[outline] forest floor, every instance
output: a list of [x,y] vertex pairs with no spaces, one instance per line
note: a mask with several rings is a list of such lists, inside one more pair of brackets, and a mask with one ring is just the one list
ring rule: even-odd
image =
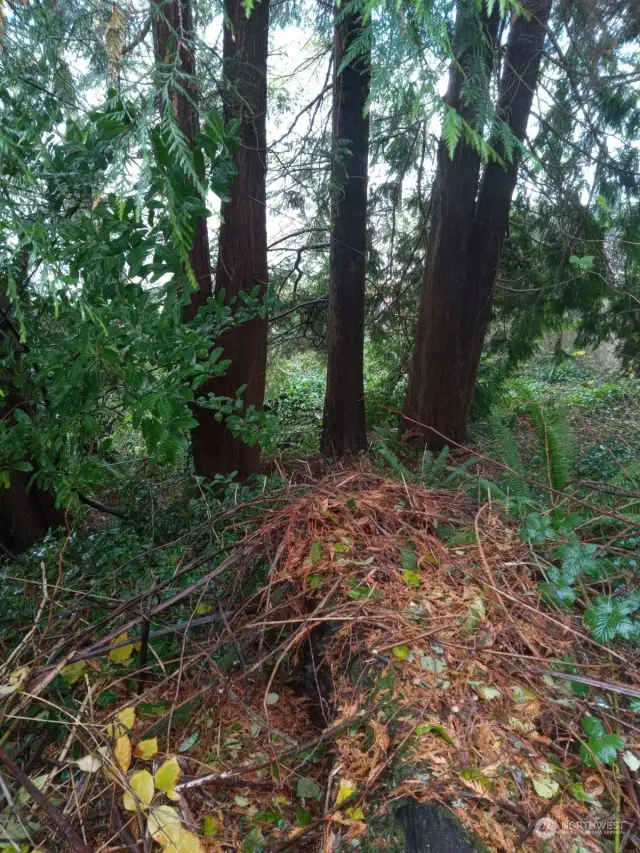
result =
[[[221,556],[214,552],[175,567],[172,574],[125,602],[100,602],[98,621],[86,619],[96,603],[77,595],[64,607],[58,591],[42,583],[40,608],[50,619],[44,632],[25,636],[5,664],[4,748],[21,742],[14,759],[28,754],[22,792],[11,805],[13,838],[20,827],[46,850],[140,850],[138,840],[153,838],[171,853],[205,850],[279,851],[309,844],[330,851],[355,846],[398,847],[392,814],[405,796],[446,804],[491,850],[539,850],[547,837],[557,850],[598,850],[605,836],[619,850],[620,838],[637,837],[638,798],[628,764],[583,760],[591,739],[625,736],[626,749],[640,751],[640,737],[615,700],[606,710],[603,730],[586,731],[582,722],[598,704],[598,690],[617,699],[640,695],[637,657],[613,651],[590,639],[575,613],[560,613],[540,604],[537,557],[502,513],[459,492],[435,490],[389,478],[365,463],[304,482],[302,476],[261,506],[261,521]],[[169,656],[157,642],[170,635],[176,640]],[[65,737],[50,738],[52,727],[63,730]],[[226,515],[232,526],[239,509]]]
[[[637,777],[640,766],[640,658],[635,630],[640,603],[637,587],[638,486],[633,467],[640,454],[637,382],[549,377],[521,376],[503,406],[529,479],[521,511],[515,512],[514,472],[488,426],[477,425],[474,448],[441,460],[417,456],[382,430],[358,467],[332,466],[318,457],[271,459],[261,487],[192,486],[190,474],[155,470],[142,459],[108,498],[129,509],[126,522],[88,512],[83,529],[44,543],[21,565],[3,566],[2,660],[0,671],[0,785],[6,802],[0,818],[0,850],[48,853],[115,851],[283,853],[290,849],[403,849],[396,809],[408,797],[445,806],[491,851],[620,851],[640,848],[640,808]],[[557,494],[547,482],[549,435],[541,444],[527,411],[532,396],[545,406],[564,397],[575,444],[570,484]]]

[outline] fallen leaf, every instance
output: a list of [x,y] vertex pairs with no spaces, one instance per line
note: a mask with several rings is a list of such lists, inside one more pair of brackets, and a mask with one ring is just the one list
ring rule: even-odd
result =
[[163,805],[151,810],[148,817],[147,826],[150,836],[163,847],[170,843],[171,840],[167,832],[169,825],[180,825],[180,820],[178,814],[175,809],[169,806]]
[[144,760],[149,760],[157,754],[158,750],[158,742],[156,737],[150,739],[144,740],[138,743],[134,750],[134,754],[138,757]]
[[77,661],[77,662],[69,664],[61,670],[61,677],[70,685],[75,684],[81,677],[87,666],[86,661]]
[[299,798],[311,798],[320,799],[321,795],[321,789],[315,781],[301,776],[297,781],[296,793]]
[[535,790],[538,795],[546,799],[552,799],[559,790],[559,784],[550,777],[545,777],[539,776],[537,777],[532,777],[532,783]]
[[102,761],[96,756],[92,754],[88,754],[74,763],[84,772],[91,773],[95,772],[102,767]]
[[[134,644],[128,644],[111,650],[108,656],[112,662],[128,665],[131,661],[134,650]],[[112,645],[116,646],[130,638],[128,632],[124,632],[115,638]]]
[[269,705],[273,705],[277,703],[279,699],[279,694],[275,693],[268,693],[266,697],[266,704]]
[[203,819],[202,830],[203,837],[213,837],[217,835],[220,829],[220,827],[218,819],[211,815],[205,815]]
[[123,800],[124,808],[129,811],[136,811],[138,808],[145,809],[151,804],[154,794],[154,779],[147,770],[143,770],[136,773],[130,778],[129,783],[131,790],[124,793]]
[[163,763],[156,772],[154,777],[155,787],[160,791],[165,793],[172,792],[176,785],[181,775],[181,770],[177,760],[172,758]]
[[249,799],[246,797],[242,795],[235,795],[234,799],[237,805],[241,807],[245,807],[249,805]]
[[117,737],[114,749],[114,756],[118,765],[123,772],[127,772],[131,763],[132,752],[131,743],[127,734]]
[[348,779],[341,779],[336,799],[336,805],[339,805],[353,795],[357,789],[356,785]]
[[624,761],[627,765],[631,771],[636,772],[640,767],[640,761],[635,754],[628,750],[622,754],[622,756]]

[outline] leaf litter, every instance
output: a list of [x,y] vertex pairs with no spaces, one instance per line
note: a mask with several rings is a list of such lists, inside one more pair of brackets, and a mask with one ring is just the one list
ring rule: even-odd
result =
[[[489,506],[480,507],[466,495],[392,481],[364,466],[337,470],[266,506],[261,519],[214,570],[206,563],[186,593],[154,591],[159,603],[150,627],[164,626],[172,607],[180,608],[179,654],[146,667],[145,679],[134,681],[141,666],[140,599],[101,615],[102,634],[86,630],[79,643],[55,648],[55,630],[18,650],[12,671],[2,674],[2,725],[12,735],[3,748],[15,746],[54,718],[67,726],[63,741],[48,742],[28,767],[31,781],[57,766],[32,798],[12,801],[0,817],[26,850],[137,850],[139,839],[170,853],[278,852],[295,846],[328,849],[375,840],[376,825],[405,797],[444,804],[493,851],[542,850],[539,821],[553,828],[553,850],[600,850],[604,832],[611,840],[638,837],[637,757],[640,740],[624,692],[639,683],[637,661],[626,651],[612,655],[582,634],[576,617],[540,603],[537,568],[514,526]],[[73,701],[59,707],[46,691],[53,673],[62,673]],[[575,671],[596,682],[576,690],[563,675]],[[216,598],[204,625],[196,621],[213,584]],[[95,698],[109,694],[119,707],[103,710]],[[447,543],[472,530],[467,546]],[[22,782],[7,764],[15,792]],[[252,591],[238,604],[238,591],[248,586]]]

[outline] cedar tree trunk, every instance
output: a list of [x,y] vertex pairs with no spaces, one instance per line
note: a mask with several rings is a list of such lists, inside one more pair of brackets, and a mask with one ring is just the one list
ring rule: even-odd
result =
[[[482,347],[490,315],[494,285],[518,171],[517,153],[506,165],[492,162],[486,165],[480,182],[480,157],[461,139],[451,160],[441,139],[434,190],[434,204],[422,290],[416,340],[404,415],[421,423],[419,429],[432,449],[439,449],[449,440],[464,442]],[[512,20],[498,98],[497,117],[507,123],[516,138],[523,140],[537,82],[551,0],[526,0],[523,5],[527,14]],[[454,45],[458,61],[452,64],[446,101],[466,120],[474,124],[462,92],[464,73],[469,61],[469,27],[473,25],[473,4],[459,0]],[[497,17],[483,22],[489,45],[496,38]],[[487,82],[491,68],[491,52],[486,51]],[[405,419],[401,427],[412,430],[417,425]],[[491,142],[499,154],[505,154],[497,140]]]
[[[225,95],[225,120],[239,119],[241,144],[234,153],[237,175],[230,189],[230,200],[222,203],[218,261],[216,273],[216,294],[224,289],[227,301],[241,308],[243,303],[238,294],[251,291],[258,285],[261,298],[267,293],[266,171],[267,164],[266,141],[267,76],[269,0],[256,0],[248,18],[241,0],[225,0],[225,24],[223,50],[223,64]],[[267,318],[256,317],[226,332],[220,340],[226,358],[232,359],[226,375],[215,380],[212,389],[216,395],[235,399],[239,390],[244,386],[244,408],[252,406],[261,411],[264,399],[267,347]],[[225,423],[213,420],[207,434],[208,445],[202,454],[206,476],[237,472],[241,481],[260,470],[260,448],[257,443],[251,447],[232,435]]]
[[359,37],[369,38],[369,32],[363,33],[363,19],[358,11],[341,14],[337,9],[334,30],[334,77],[333,81],[332,130],[333,157],[331,177],[332,203],[328,305],[328,362],[322,438],[322,449],[339,457],[359,453],[367,447],[365,420],[363,365],[365,297],[365,268],[369,132],[369,117],[367,109],[371,75],[370,45],[365,53],[359,52],[345,67],[344,62],[349,50]]
[[[172,105],[180,127],[192,148],[199,129],[199,116],[197,108],[197,89],[194,44],[195,35],[191,0],[152,0],[152,23],[155,59],[158,65],[175,63],[180,85],[171,93]],[[192,294],[190,302],[183,307],[183,322],[189,322],[212,295],[212,272],[206,219],[201,217],[197,219],[190,255],[190,264],[200,288]],[[196,474],[204,476],[213,476],[208,463],[208,449],[215,440],[211,433],[213,413],[209,410],[194,406],[193,413],[198,425],[192,432],[192,449]],[[212,390],[212,379],[200,387],[200,393],[205,395]],[[166,104],[162,100],[159,106],[162,114]]]
[[[54,496],[51,491],[42,491],[35,486],[28,487],[33,474],[25,472],[10,471],[10,485],[8,489],[0,487],[0,543],[12,551],[18,552],[32,546],[50,530],[62,525],[64,521],[63,513],[56,508]],[[4,393],[0,407],[0,418],[10,429],[14,421],[13,412],[18,408],[29,412],[29,401],[25,399],[13,385],[11,375],[6,369],[0,379],[0,388]],[[0,347],[7,345],[17,349],[21,349],[17,331],[11,320],[9,301],[5,293],[0,292]]]

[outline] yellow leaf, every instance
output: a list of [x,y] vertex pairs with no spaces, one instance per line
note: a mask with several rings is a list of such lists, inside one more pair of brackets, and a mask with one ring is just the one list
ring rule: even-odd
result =
[[360,807],[354,807],[345,809],[345,816],[351,820],[364,821],[364,813]]
[[61,675],[66,682],[71,685],[75,684],[81,677],[87,666],[86,661],[79,661],[66,665],[61,671]]
[[131,763],[132,752],[130,738],[126,735],[122,735],[116,739],[114,750],[114,756],[118,765],[123,772],[127,771]]
[[164,853],[204,853],[204,850],[197,836],[187,830],[179,824],[171,823],[166,826],[164,831],[168,838],[168,843],[164,844]]
[[[129,664],[134,650],[133,644],[128,644],[112,650],[108,654],[109,659],[116,663]],[[129,639],[129,635],[128,632],[124,632],[116,637],[112,645],[116,645]]]
[[[115,736],[120,737],[126,734],[130,730],[132,730],[135,724],[135,710],[132,708],[126,708],[118,713],[119,724],[115,726]],[[107,727],[107,733],[109,737],[113,737],[114,733],[114,725],[110,723]]]
[[180,820],[176,810],[169,806],[164,805],[151,810],[148,819],[147,827],[150,835],[154,841],[164,846],[172,842],[168,834],[168,827],[171,825],[180,825]]
[[157,754],[158,750],[158,743],[156,737],[142,741],[135,747],[134,754],[138,757],[144,760],[149,760]]
[[172,793],[180,777],[181,773],[180,767],[176,759],[172,758],[164,762],[156,772],[154,778],[156,788],[160,791],[168,794]]
[[150,804],[154,795],[154,783],[153,778],[147,770],[143,770],[136,773],[130,778],[129,783],[131,791],[126,791],[123,797],[123,802],[124,808],[130,811],[136,811],[137,808],[146,809]]
[[337,794],[336,805],[339,805],[353,795],[357,789],[355,785],[350,780],[342,779],[340,783],[339,789]]
[[4,686],[0,687],[0,697],[11,695],[13,693],[21,690],[30,670],[28,666],[23,666],[11,673],[9,677],[9,684]]
[[96,755],[89,754],[80,759],[75,762],[79,769],[85,772],[92,773],[98,771],[102,766],[102,762]]

